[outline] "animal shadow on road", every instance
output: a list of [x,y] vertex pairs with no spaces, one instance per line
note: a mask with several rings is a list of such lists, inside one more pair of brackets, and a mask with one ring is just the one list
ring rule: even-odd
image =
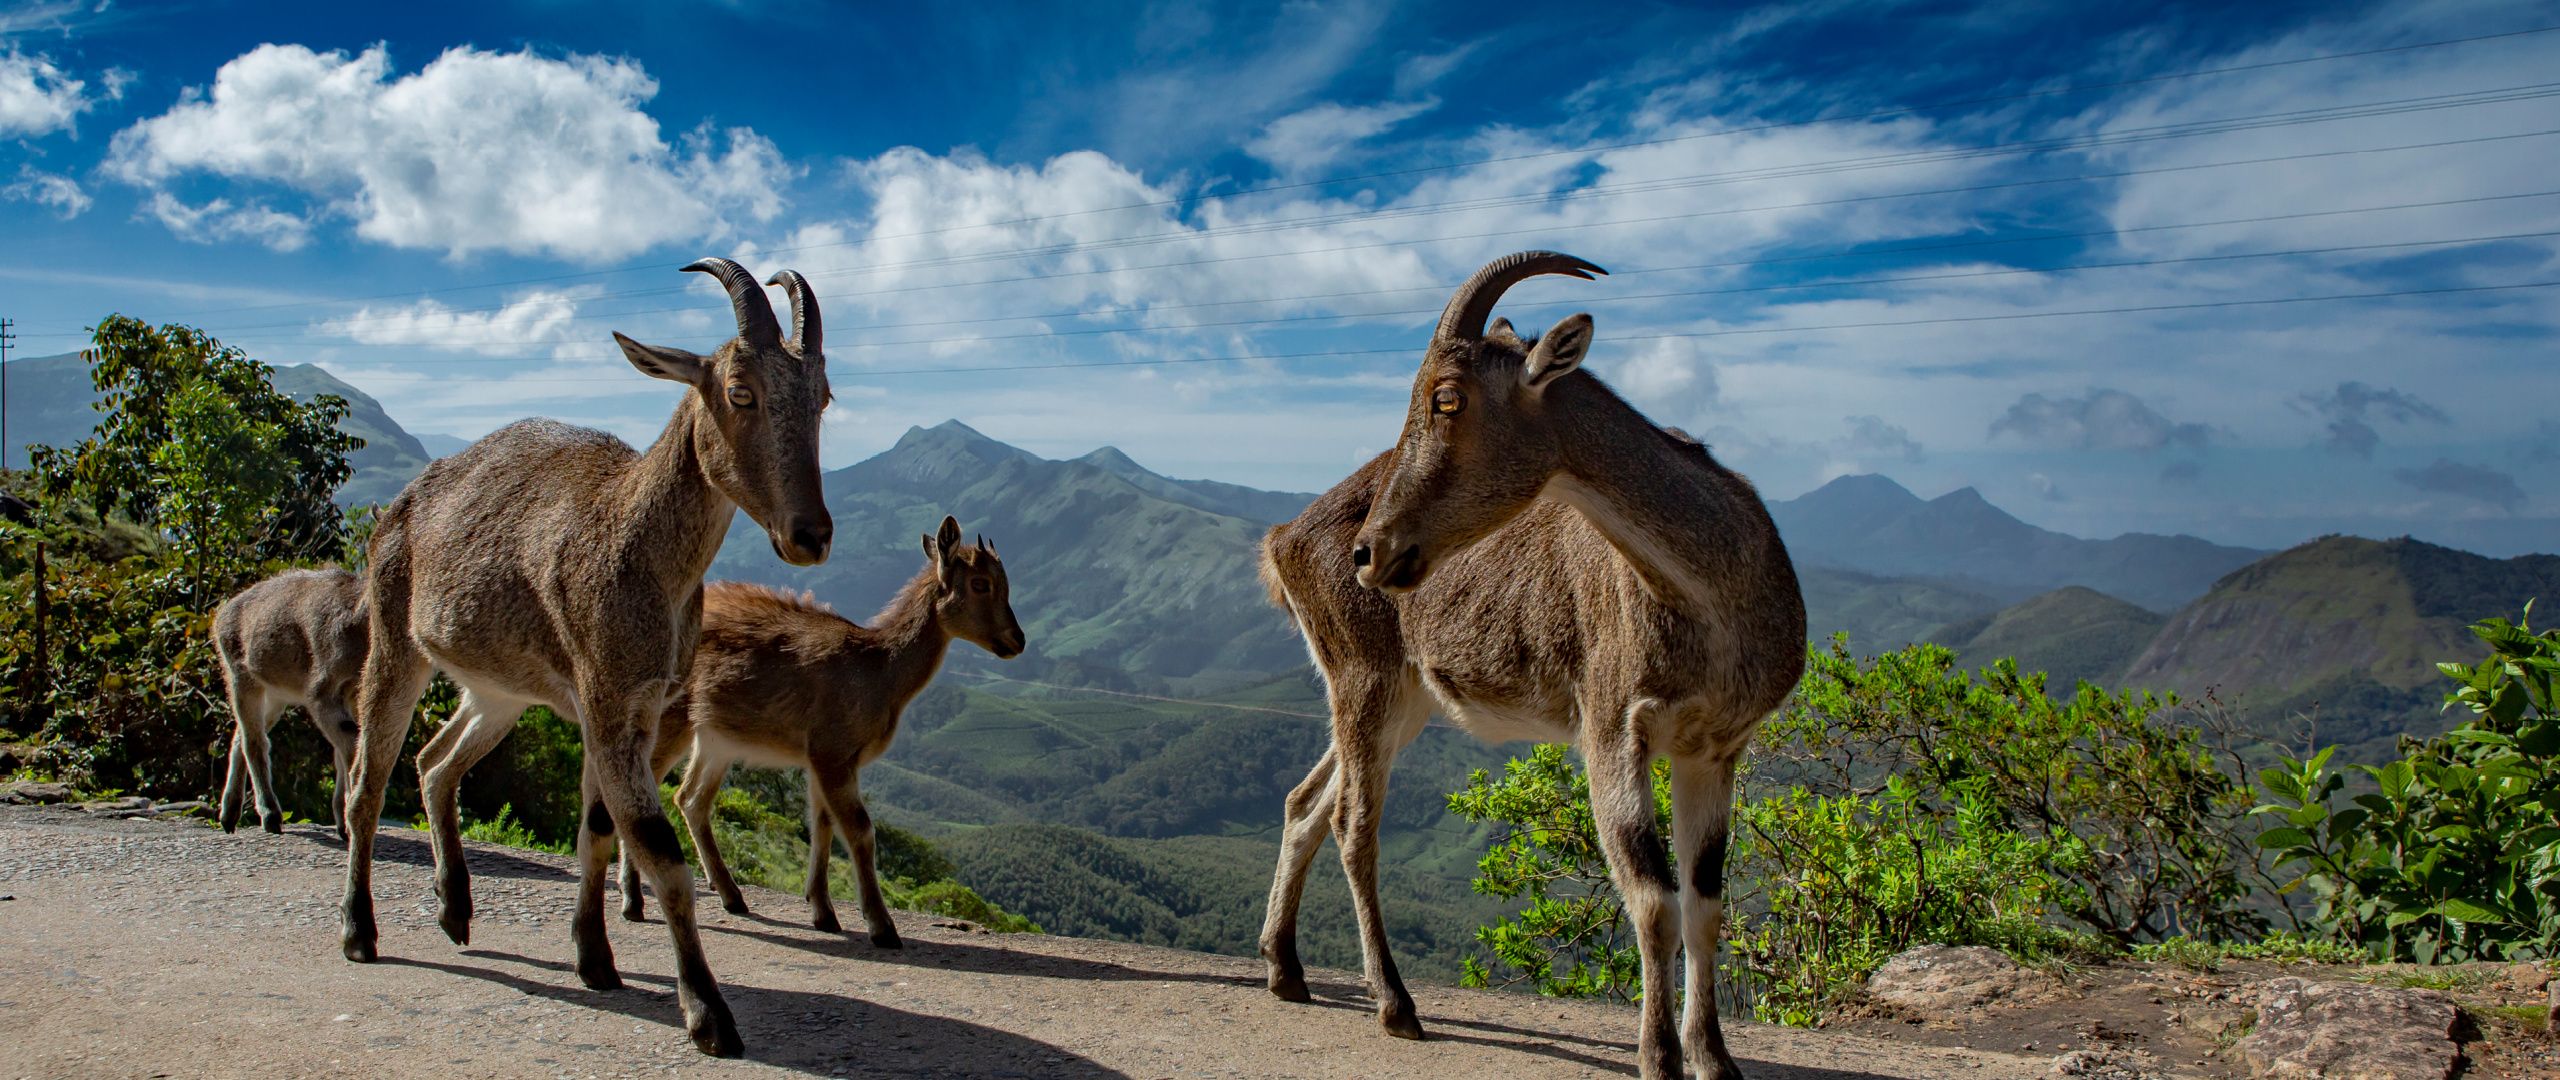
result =
[[[913,1013],[838,995],[766,988],[729,981],[721,989],[739,1021],[749,1060],[819,1076],[910,1074],[942,1069],[975,1076],[1017,1074],[1097,1080],[1129,1080],[1126,1074],[1100,1066],[1068,1050],[1002,1030],[943,1017]],[[501,951],[476,949],[463,952],[464,957],[539,970],[540,976],[475,964],[385,956],[380,963],[421,968],[484,981],[523,994],[617,1014],[670,1029],[682,1040],[681,1017],[672,1000],[672,979],[625,972],[626,982],[652,984],[652,988],[597,992],[576,984],[570,965]]]
[[[495,845],[475,843],[467,847],[468,870],[475,877],[545,880],[575,883],[577,875],[575,869],[516,856]],[[376,833],[374,863],[431,868],[434,861],[428,833],[386,822]],[[289,826],[286,836],[303,840],[343,857],[344,845],[329,826]]]

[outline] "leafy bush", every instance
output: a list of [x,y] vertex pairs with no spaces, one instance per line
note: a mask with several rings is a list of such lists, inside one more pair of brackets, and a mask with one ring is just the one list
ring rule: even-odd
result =
[[[1564,745],[1535,746],[1528,757],[1509,761],[1499,782],[1482,769],[1471,773],[1468,787],[1447,797],[1448,809],[1469,821],[1500,826],[1472,883],[1478,893],[1508,899],[1528,898],[1521,912],[1479,928],[1475,936],[1493,962],[1470,956],[1463,961],[1461,984],[1474,987],[1527,985],[1546,995],[1631,1000],[1637,996],[1641,960],[1619,895],[1611,884],[1593,820],[1587,776],[1568,760]],[[1653,790],[1659,832],[1669,836],[1670,816],[1667,766],[1655,765]]]
[[2285,891],[2307,887],[2316,899],[2312,923],[2331,940],[2360,947],[2387,961],[2407,957],[2424,963],[2549,957],[2560,949],[2560,748],[2560,714],[2553,709],[2553,687],[2560,682],[2560,631],[2532,632],[2528,610],[2515,624],[2494,617],[2472,627],[2491,653],[2479,663],[2438,665],[2455,684],[2445,703],[2469,708],[2475,719],[2435,739],[2402,741],[2403,759],[2380,766],[2357,766],[2375,790],[2354,795],[2345,808],[2333,805],[2350,777],[2329,768],[2330,750],[2264,769],[2258,779],[2269,800],[2254,812],[2281,818],[2257,837],[2279,866],[2299,868]]
[[1915,784],[1894,776],[1879,795],[1813,795],[1801,787],[1738,807],[1734,873],[1758,887],[1732,897],[1737,920],[1728,933],[1728,972],[1748,989],[1756,1016],[1765,1022],[1810,1025],[1893,956],[1918,944],[1991,945],[2026,961],[2105,954],[2108,947],[2090,936],[2052,927],[2057,899],[2070,895],[2068,876],[2084,868],[2090,852],[2075,836],[2034,836],[2011,828],[1974,782],[1960,792],[1953,813],[1941,813]]
[[1875,792],[1889,775],[1910,781],[1918,810],[1939,818],[1956,818],[1970,802],[1997,827],[2081,856],[2056,867],[2055,911],[2086,929],[2123,945],[2182,934],[2216,939],[2249,937],[2264,929],[2264,918],[2245,902],[2260,879],[2246,822],[2251,805],[2232,734],[2215,714],[2183,710],[2174,696],[2109,691],[2084,683],[2066,700],[2047,696],[2044,677],[2003,659],[1977,672],[1959,669],[1952,651],[1922,644],[1860,662],[1843,636],[1810,653],[1807,674],[1787,708],[1763,727],[1753,768],[1756,783],[1796,783],[1826,794]]
[[[2027,961],[2111,955],[2130,942],[2185,933],[2232,939],[2264,927],[2246,902],[2259,875],[2246,832],[2249,798],[2201,727],[2166,722],[2175,700],[2082,687],[2065,701],[2047,697],[2043,678],[2003,661],[1977,673],[1958,669],[1950,650],[1925,644],[1860,662],[1842,638],[1812,649],[1807,675],[1785,711],[1765,724],[1747,764],[1734,820],[1725,972],[1762,1019],[1809,1024],[1892,955],[1920,943],[1993,945]],[[1637,992],[1639,958],[1596,840],[1586,780],[1557,745],[1509,762],[1499,780],[1480,770],[1447,802],[1452,813],[1501,827],[1479,865],[1477,891],[1526,903],[1517,913],[1481,927],[1463,978],[1471,985],[1530,986],[1546,994],[1630,998]],[[1655,767],[1658,826],[1668,835],[1667,768]]]
[[[514,819],[512,806],[501,806],[494,818],[483,820],[466,820],[461,833],[466,839],[562,855],[572,854],[572,845],[568,843],[542,840],[522,823]],[[422,820],[418,827],[425,828]]]

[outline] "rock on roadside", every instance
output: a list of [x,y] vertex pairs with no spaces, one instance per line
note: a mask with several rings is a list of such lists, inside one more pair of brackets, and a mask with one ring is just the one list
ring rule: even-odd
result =
[[2462,1014],[2451,998],[2433,991],[2389,988],[2350,983],[2324,983],[2298,977],[2272,979],[2257,988],[2257,1025],[2236,1047],[2253,1077],[2304,1080],[2445,1080],[2455,1074],[2461,1063]]
[[2060,985],[2053,977],[2023,966],[1997,950],[1989,947],[1928,945],[1910,949],[1892,958],[1866,982],[1866,997],[1905,1016],[1927,1022],[1956,1022],[1968,1011],[1999,1002],[2037,999],[2054,993]]
[[0,804],[46,804],[67,802],[73,798],[73,793],[68,785],[58,783],[34,781],[0,783]]

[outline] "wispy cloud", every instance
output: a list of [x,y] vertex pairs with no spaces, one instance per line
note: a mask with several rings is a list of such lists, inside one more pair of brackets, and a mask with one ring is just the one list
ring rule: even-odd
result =
[[2313,414],[2327,421],[2323,445],[2333,452],[2369,459],[2382,440],[2372,421],[2381,420],[2404,426],[2424,422],[2441,425],[2449,422],[2448,417],[2436,407],[2406,392],[2352,381],[2339,383],[2333,391],[2302,393],[2289,403],[2297,410]]
[[2421,468],[2394,469],[2393,476],[2400,483],[2424,492],[2446,494],[2493,505],[2512,512],[2524,504],[2528,497],[2513,476],[2484,466],[2462,463],[2440,458]]
[[17,181],[0,188],[0,197],[18,201],[29,202],[49,208],[61,220],[76,218],[90,207],[93,201],[76,181],[67,176],[45,172],[28,165],[21,165]]
[[2010,434],[2035,444],[2056,448],[2150,452],[2176,446],[2199,448],[2211,441],[2214,431],[2204,424],[2172,421],[2132,394],[2113,389],[2093,389],[2084,397],[2048,397],[2040,392],[2023,395],[1989,426],[1991,436]]

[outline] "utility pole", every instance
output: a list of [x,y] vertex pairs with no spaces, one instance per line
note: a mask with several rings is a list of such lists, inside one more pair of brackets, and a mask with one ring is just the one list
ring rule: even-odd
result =
[[13,321],[0,316],[0,471],[5,471],[7,466],[6,405],[6,370],[7,354],[14,342]]

